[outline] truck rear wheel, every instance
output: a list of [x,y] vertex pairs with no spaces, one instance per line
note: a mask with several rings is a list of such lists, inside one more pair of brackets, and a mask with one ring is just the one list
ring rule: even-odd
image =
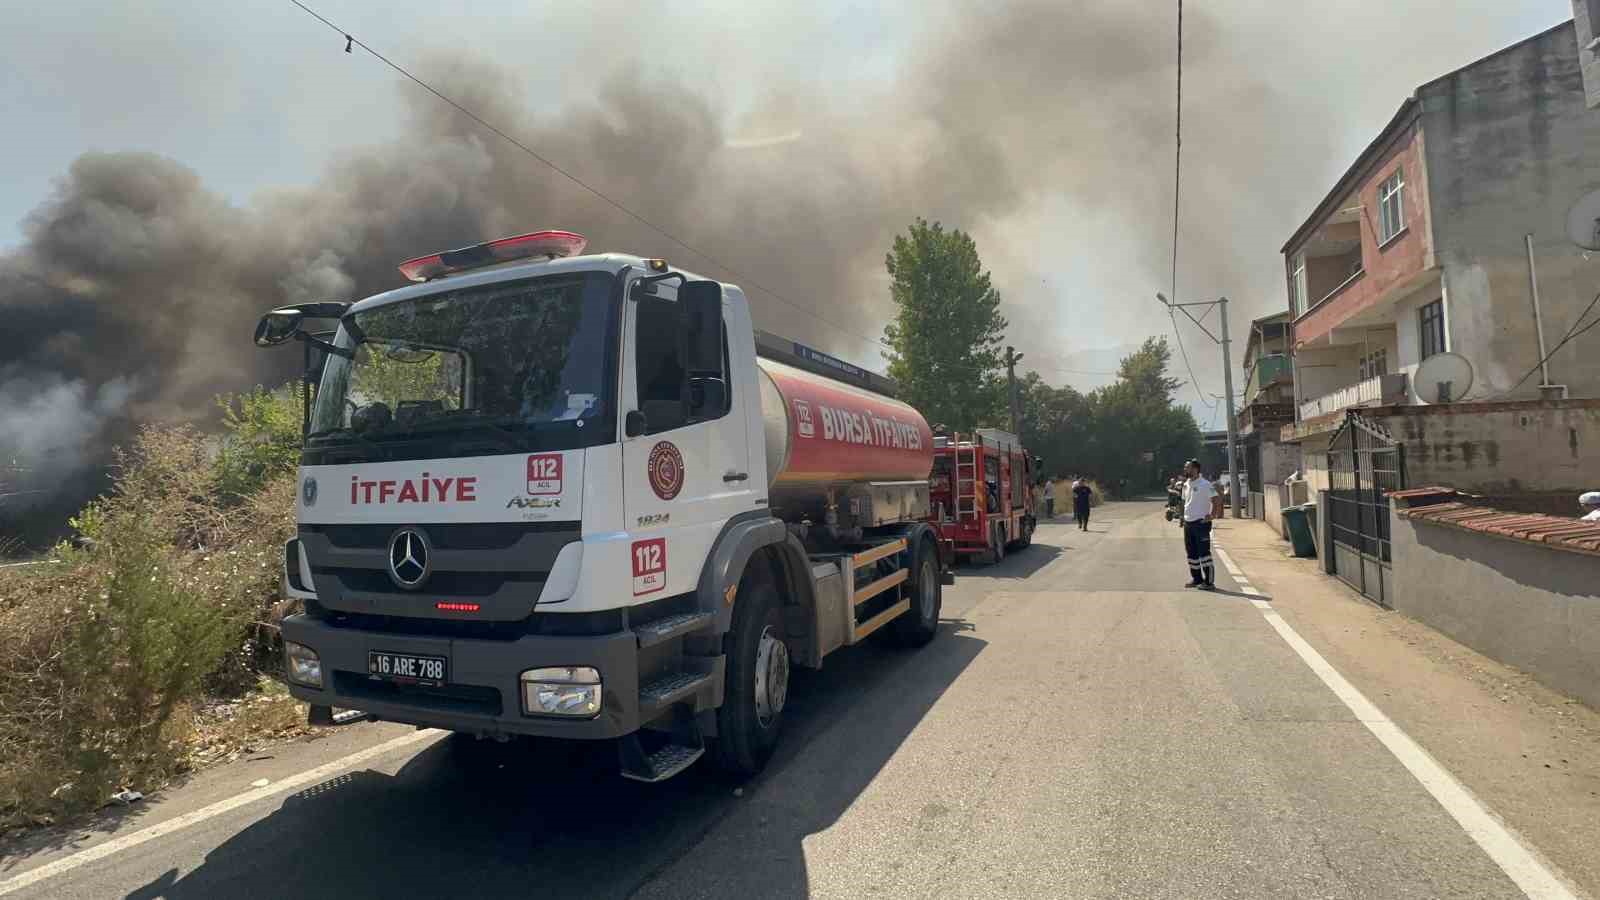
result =
[[923,540],[918,543],[913,560],[912,576],[908,584],[911,604],[908,610],[890,623],[884,630],[894,644],[903,647],[920,647],[930,642],[937,633],[942,603],[942,584],[939,577],[937,553],[931,541]]
[[781,609],[775,590],[764,579],[739,591],[730,631],[724,637],[726,672],[724,702],[717,712],[717,734],[712,751],[719,767],[733,775],[748,776],[761,771],[777,745],[788,691],[790,664],[783,629]]

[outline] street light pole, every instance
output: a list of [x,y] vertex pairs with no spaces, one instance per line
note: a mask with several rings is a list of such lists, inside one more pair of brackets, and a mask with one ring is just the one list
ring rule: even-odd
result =
[[[1168,299],[1164,294],[1157,292],[1156,298],[1170,310],[1182,311],[1201,331],[1222,347],[1226,398],[1228,471],[1230,504],[1234,518],[1240,518],[1239,487],[1236,468],[1236,425],[1234,411],[1231,370],[1231,352],[1227,318],[1227,297],[1222,297],[1214,301],[1180,303]],[[1213,335],[1201,322],[1188,312],[1187,307],[1209,307],[1214,305],[1220,306],[1221,318],[1221,336]]]
[[1012,435],[1020,438],[1019,421],[1020,414],[1015,376],[1015,365],[1023,358],[1023,354],[1016,353],[1013,347],[1007,346],[1005,350],[1005,363],[1007,368],[1009,425]]
[[1236,469],[1236,451],[1237,435],[1231,373],[1231,353],[1228,323],[1228,299],[1222,296],[1219,300],[1221,319],[1220,326],[1224,368],[1224,383],[1226,411],[1228,466],[1230,504],[1233,518],[1240,519],[1240,489]]

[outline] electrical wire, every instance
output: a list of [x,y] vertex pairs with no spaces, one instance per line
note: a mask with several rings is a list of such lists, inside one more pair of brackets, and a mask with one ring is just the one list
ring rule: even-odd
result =
[[[1181,123],[1182,101],[1182,37],[1183,5],[1182,0],[1177,0],[1177,74],[1175,147],[1174,198],[1173,228],[1171,262],[1170,302],[1177,302],[1176,282],[1179,244],[1179,219],[1181,192]],[[1174,336],[1190,378],[1190,384],[1201,406],[1214,409],[1217,405],[1206,400],[1201,391],[1181,336],[1181,332],[1174,309],[1169,305],[1168,310]]]
[[382,63],[497,136],[597,198],[678,246],[732,275],[740,281],[792,307],[841,333],[877,347],[885,346],[883,340],[866,336],[828,320],[809,308],[743,275],[731,266],[708,253],[686,242],[565,169],[396,63],[298,0],[289,0],[296,6],[343,37],[346,42],[345,51],[350,52],[351,44],[360,48]]
[[1536,372],[1543,366],[1563,347],[1572,340],[1600,324],[1600,317],[1579,329],[1579,326],[1587,315],[1600,303],[1600,292],[1595,297],[1575,320],[1572,326],[1559,342],[1538,362],[1508,390],[1497,396],[1503,397],[1515,392]]

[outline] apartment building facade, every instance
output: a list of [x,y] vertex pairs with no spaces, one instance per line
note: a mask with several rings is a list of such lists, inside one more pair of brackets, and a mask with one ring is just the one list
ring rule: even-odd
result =
[[[1546,345],[1553,348],[1600,315],[1591,303],[1600,289],[1600,263],[1567,241],[1566,215],[1577,198],[1600,188],[1600,115],[1584,77],[1594,56],[1586,12],[1581,16],[1418,87],[1281,248],[1288,296],[1295,421],[1281,428],[1282,441],[1301,445],[1313,486],[1326,487],[1319,456],[1351,407],[1390,417],[1396,437],[1413,442],[1412,479],[1443,472],[1460,488],[1492,481],[1520,449],[1546,448],[1558,432],[1563,451],[1599,453],[1600,425],[1592,405],[1557,398],[1600,398],[1600,329],[1578,334],[1547,356],[1551,387],[1541,385],[1533,296],[1536,281]],[[1472,366],[1472,384],[1418,384],[1417,367],[1426,359],[1448,351]],[[1558,460],[1560,472],[1509,476],[1520,483],[1562,481],[1576,474]],[[1462,422],[1461,416],[1492,413],[1495,406],[1512,428]],[[1518,413],[1517,404],[1529,404],[1534,417]]]

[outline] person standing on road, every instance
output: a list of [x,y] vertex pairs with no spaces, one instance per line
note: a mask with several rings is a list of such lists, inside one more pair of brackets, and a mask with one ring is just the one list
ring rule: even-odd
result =
[[1215,572],[1211,547],[1212,522],[1216,503],[1220,500],[1211,482],[1202,477],[1199,461],[1192,459],[1185,464],[1184,472],[1186,479],[1183,490],[1183,525],[1186,555],[1191,580],[1185,587],[1211,591],[1215,590]]
[[1579,500],[1580,505],[1585,511],[1585,515],[1581,516],[1580,521],[1600,523],[1600,491],[1591,491],[1581,494]]
[[1089,521],[1092,491],[1087,482],[1079,479],[1074,481],[1072,488],[1075,518],[1081,531],[1087,531],[1087,526]]
[[1045,507],[1045,515],[1047,519],[1054,519],[1055,493],[1053,479],[1047,477],[1044,482],[1043,488]]
[[1182,523],[1183,499],[1183,479],[1178,475],[1174,475],[1167,484],[1167,508],[1166,517],[1168,521],[1176,521],[1181,527]]

